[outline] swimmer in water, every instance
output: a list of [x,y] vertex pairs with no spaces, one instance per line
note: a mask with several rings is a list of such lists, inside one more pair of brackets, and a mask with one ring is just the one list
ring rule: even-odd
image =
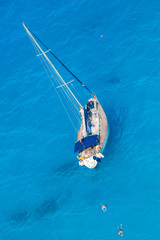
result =
[[118,234],[121,236],[123,236],[122,227],[122,223],[119,228],[118,226]]
[[102,205],[102,209],[104,213],[105,212],[107,211],[106,205]]

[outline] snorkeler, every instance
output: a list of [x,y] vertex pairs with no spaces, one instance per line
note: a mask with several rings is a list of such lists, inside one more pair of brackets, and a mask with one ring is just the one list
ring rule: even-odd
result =
[[106,205],[102,205],[102,209],[104,213],[105,212],[107,211]]
[[119,228],[118,226],[118,234],[121,236],[123,236],[122,227],[122,223]]

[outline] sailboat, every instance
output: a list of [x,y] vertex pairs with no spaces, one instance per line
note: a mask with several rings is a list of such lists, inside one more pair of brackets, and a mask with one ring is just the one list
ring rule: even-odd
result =
[[[67,100],[63,101],[59,98],[64,106],[64,102],[68,102],[70,105],[69,100],[74,104],[76,110],[74,111],[72,107],[71,109],[74,114],[77,110],[80,117],[80,125],[78,131],[74,149],[74,153],[76,154],[80,166],[85,166],[91,169],[96,167],[98,162],[104,157],[103,153],[108,140],[109,134],[109,128],[107,118],[105,113],[102,107],[95,94],[75,76],[47,46],[23,23],[23,26],[28,34],[37,53],[37,56],[41,58],[42,63],[59,97],[60,95],[58,91],[60,90],[64,97],[65,95]],[[82,104],[71,88],[72,84],[75,80],[87,91],[90,96],[85,104]],[[49,52],[56,60],[74,79],[67,82],[64,80],[47,55]],[[42,46],[45,47],[46,51],[42,50]],[[72,123],[72,120],[67,111],[66,111]],[[56,82],[56,87],[54,86]]]

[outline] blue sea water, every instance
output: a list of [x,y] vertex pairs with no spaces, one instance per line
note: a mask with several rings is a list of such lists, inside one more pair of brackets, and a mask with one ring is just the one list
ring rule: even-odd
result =
[[[160,239],[160,102],[160,2],[155,0],[151,1],[137,0],[132,1],[120,0],[113,1],[109,0],[72,1],[40,0],[5,1],[0,0],[0,53],[1,57],[0,72],[1,79],[0,92],[0,225],[0,240],[45,240],[73,240],[96,240],[114,240],[119,239],[117,227],[122,223],[124,235],[122,239],[138,240]],[[106,113],[110,127],[110,136],[104,153],[105,157],[96,169],[91,170],[84,167],[79,167],[78,162],[73,153],[75,136],[73,129],[46,75],[22,26],[23,21],[88,87],[94,90]],[[102,204],[106,204],[108,212],[101,211]]]

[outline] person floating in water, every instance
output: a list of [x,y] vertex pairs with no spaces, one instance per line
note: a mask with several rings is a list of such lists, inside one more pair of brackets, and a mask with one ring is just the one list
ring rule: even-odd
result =
[[105,212],[107,211],[106,205],[102,205],[102,209],[104,213]]
[[119,228],[118,226],[118,234],[121,236],[123,236],[122,225],[122,223]]

